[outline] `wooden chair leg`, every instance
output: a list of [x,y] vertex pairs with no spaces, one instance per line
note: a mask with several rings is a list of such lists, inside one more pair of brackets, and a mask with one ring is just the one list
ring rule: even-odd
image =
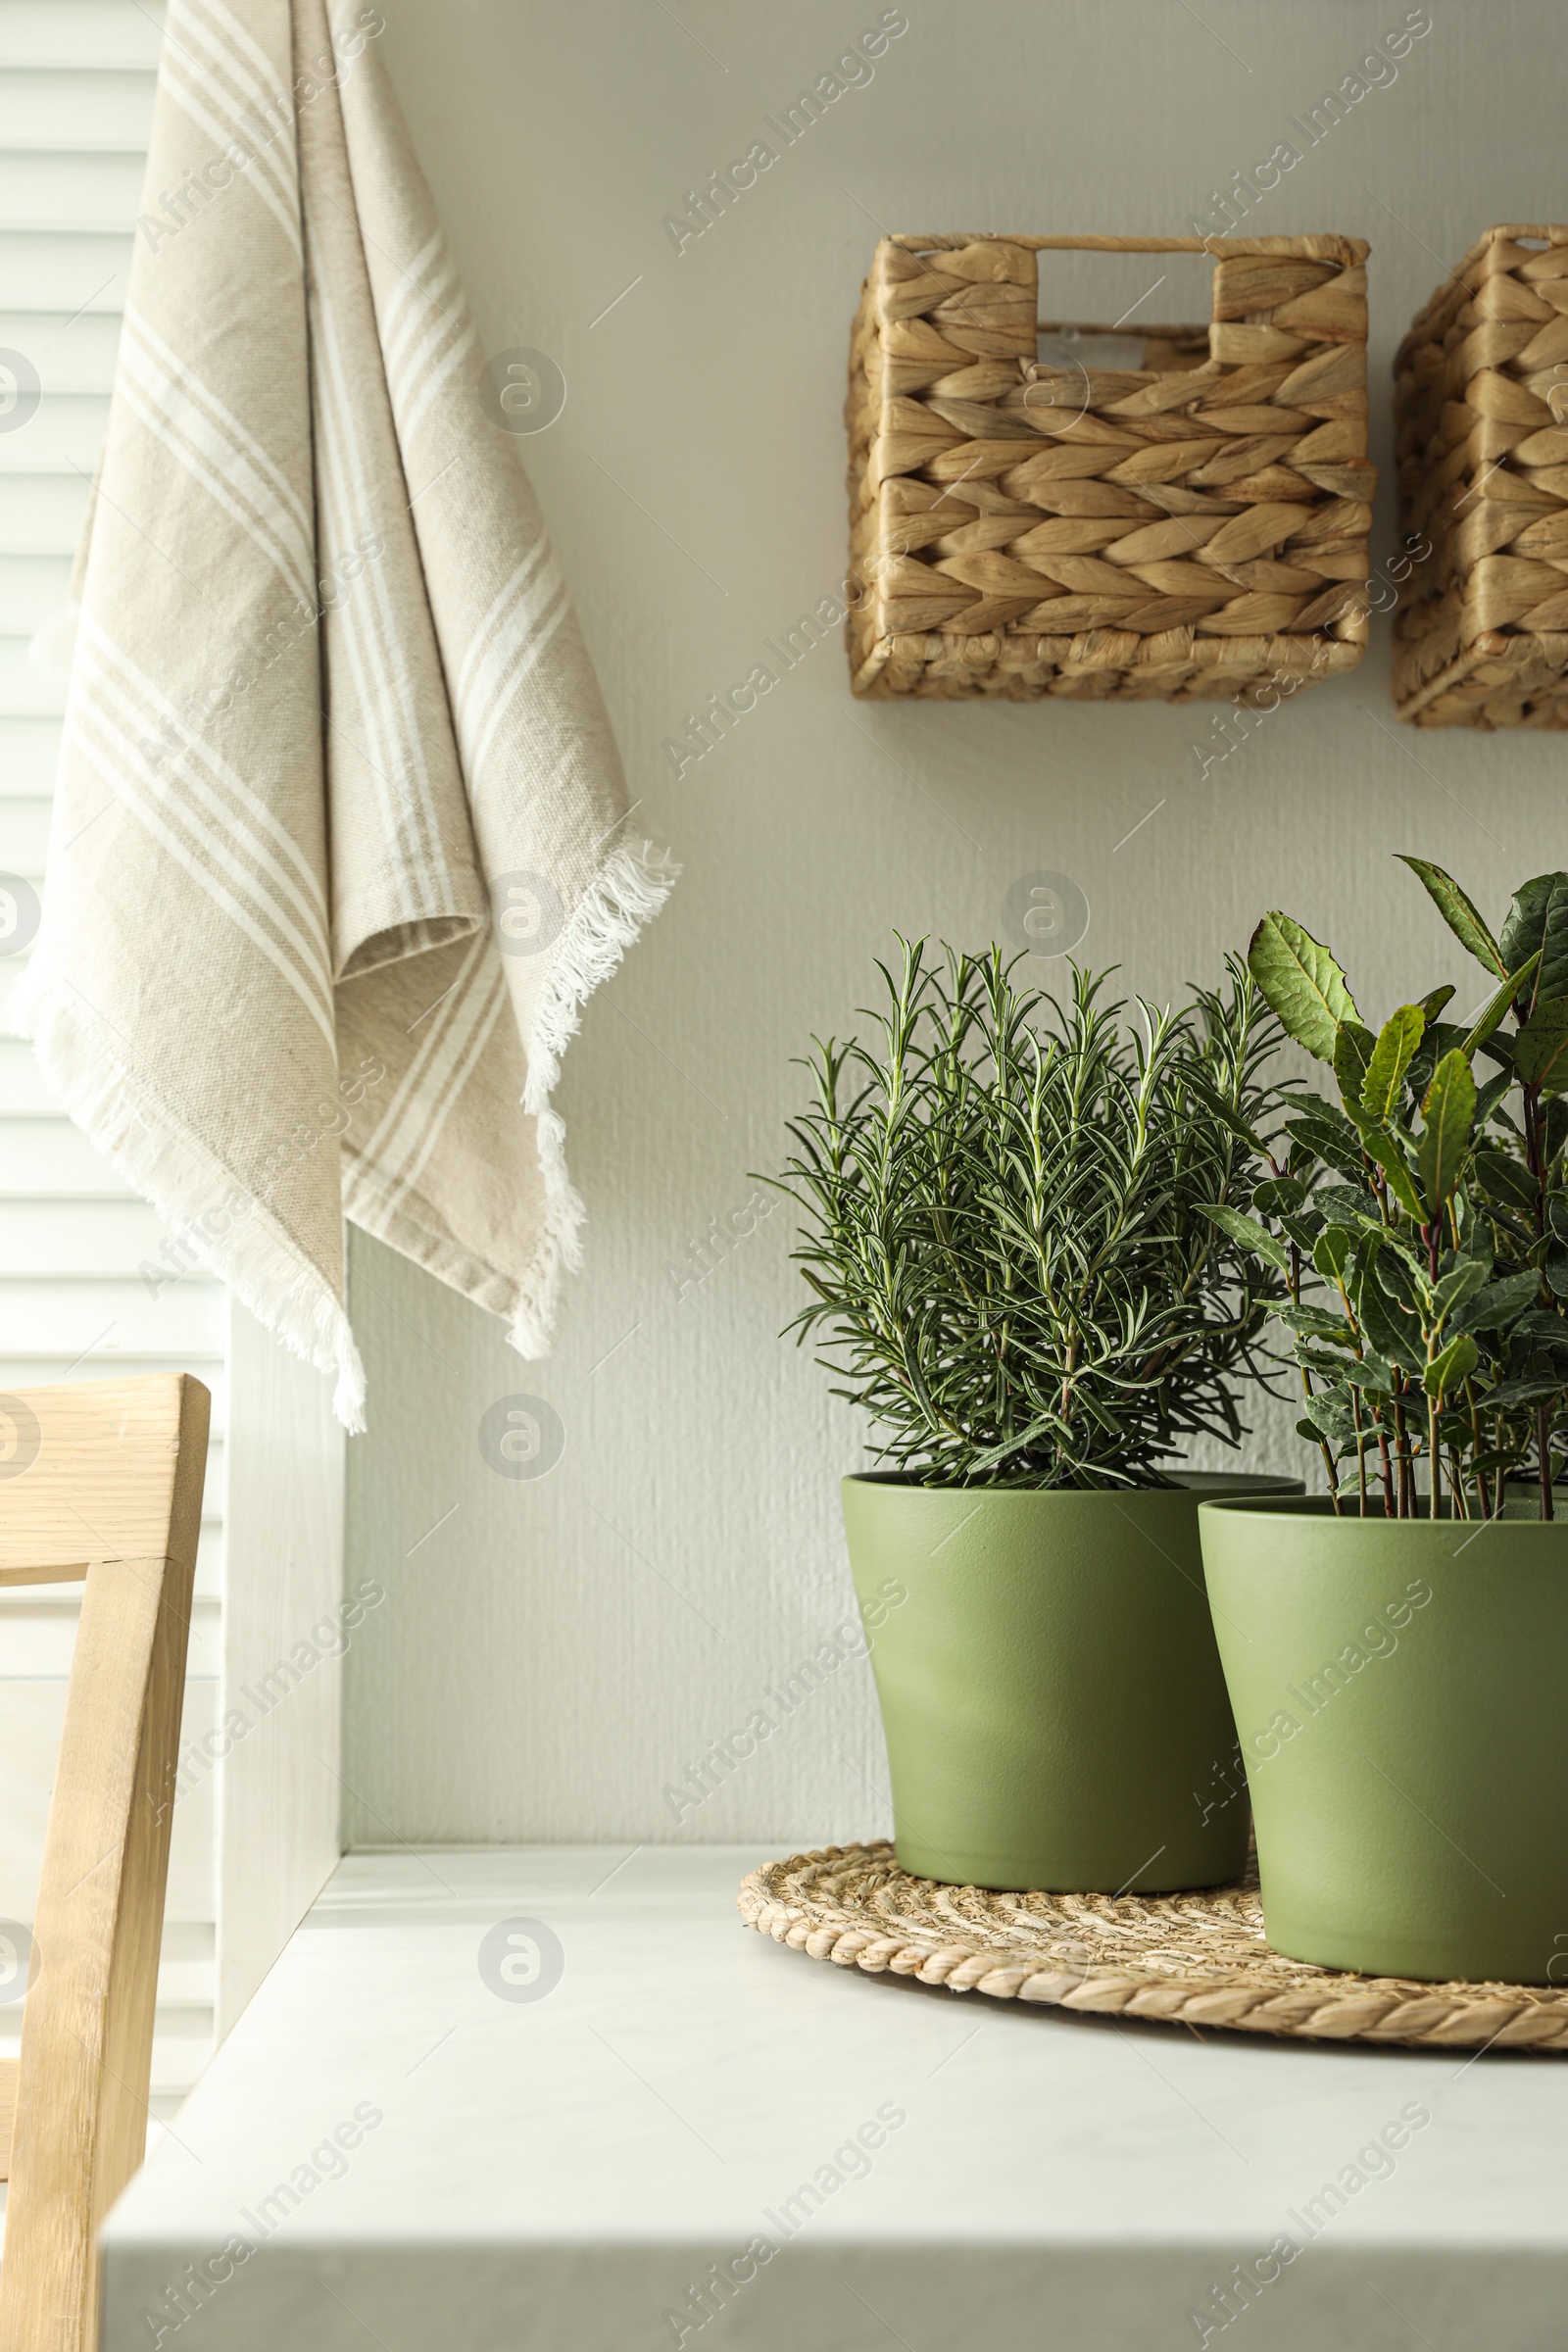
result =
[[34,1927],[40,1969],[24,2012],[0,2313],[0,2352],[91,2352],[97,2341],[97,2228],[144,2155],[157,1980],[193,1579],[193,1545],[182,1565],[165,1557],[95,1562],[87,1573]]

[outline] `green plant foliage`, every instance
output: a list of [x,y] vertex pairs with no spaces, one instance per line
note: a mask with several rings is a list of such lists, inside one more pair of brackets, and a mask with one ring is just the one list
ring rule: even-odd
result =
[[1536,1006],[1513,1040],[1513,1072],[1522,1084],[1531,1085],[1545,1094],[1561,1094],[1568,1085],[1568,998],[1556,998]]
[[[1430,860],[1406,858],[1457,941],[1501,984],[1468,1030],[1443,1020],[1451,987],[1397,1007],[1376,1036],[1358,1018],[1337,962],[1297,923],[1273,913],[1257,928],[1250,967],[1286,1032],[1334,1069],[1341,1102],[1297,1096],[1285,1125],[1290,1156],[1250,1203],[1271,1249],[1227,1230],[1272,1268],[1284,1250],[1287,1300],[1275,1310],[1291,1335],[1306,1410],[1298,1427],[1322,1446],[1336,1498],[1376,1496],[1396,1516],[1438,1510],[1443,1497],[1462,1517],[1501,1510],[1510,1479],[1533,1479],[1544,1517],[1554,1515],[1553,1481],[1568,1445],[1568,873],[1544,874],[1520,886],[1498,939],[1456,881]],[[1282,1214],[1281,1174],[1299,1189],[1294,1211]],[[1479,1084],[1477,1054],[1497,1066]]]
[[1361,1089],[1361,1110],[1377,1125],[1386,1129],[1399,1102],[1403,1081],[1423,1035],[1428,1017],[1419,1004],[1399,1007],[1384,1025],[1368,1063]]
[[1523,984],[1533,977],[1540,961],[1540,951],[1526,960],[1517,973],[1507,975],[1464,1040],[1461,1049],[1468,1056],[1490,1039],[1512,1008]]
[[1332,954],[1292,918],[1273,911],[1261,920],[1250,946],[1249,968],[1287,1033],[1318,1058],[1332,1063],[1341,1024],[1358,1020],[1344,973]]
[[1499,942],[1504,970],[1513,971],[1535,953],[1542,958],[1530,1009],[1568,995],[1568,873],[1553,872],[1531,879],[1516,892]]
[[1250,1370],[1287,1251],[1244,1214],[1265,1164],[1256,1123],[1272,1113],[1259,1073],[1279,1035],[1244,966],[1233,961],[1227,985],[1176,1014],[1139,1003],[1135,1028],[1102,997],[1105,981],[1074,966],[1068,1001],[1018,989],[999,949],[977,956],[903,942],[868,1042],[813,1041],[814,1102],[789,1128],[796,1149],[776,1180],[804,1216],[797,1257],[813,1297],[788,1328],[817,1343],[843,1396],[869,1413],[883,1460],[932,1483],[1111,1489],[1166,1484],[1158,1465],[1199,1433],[1238,1441],[1237,1380]]
[[1487,968],[1499,977],[1505,977],[1511,967],[1503,959],[1502,951],[1467,895],[1444,869],[1414,856],[1401,855],[1400,859],[1416,873],[1457,939]]
[[1455,1049],[1443,1055],[1420,1106],[1424,1125],[1417,1148],[1417,1159],[1425,1195],[1426,1219],[1439,1226],[1468,1165],[1478,1093],[1468,1060]]

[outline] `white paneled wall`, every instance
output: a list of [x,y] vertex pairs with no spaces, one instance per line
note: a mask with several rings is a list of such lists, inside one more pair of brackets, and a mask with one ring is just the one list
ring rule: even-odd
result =
[[[1568,219],[1562,149],[1565,14],[1560,0],[1437,6],[1391,86],[1345,79],[1406,11],[1336,0],[910,0],[872,78],[837,60],[884,12],[836,0],[378,1],[385,61],[478,324],[478,355],[546,350],[569,386],[557,422],[519,442],[605,689],[644,831],[685,861],[669,906],[587,1011],[558,1098],[590,1221],[548,1361],[520,1366],[495,1322],[373,1242],[355,1236],[371,1429],[351,1450],[349,1583],[373,1573],[388,1596],[349,1659],[350,1838],[744,1839],[760,1859],[885,1829],[884,1756],[869,1667],[845,1668],[693,1813],[678,1785],[853,1609],[836,1482],[862,1463],[859,1427],[811,1359],[775,1336],[807,1301],[785,1202],[722,1248],[787,1147],[809,1035],[861,1033],[895,931],[1015,950],[1014,886],[1065,873],[1088,905],[1080,958],[1159,1002],[1213,979],[1267,907],[1286,907],[1332,945],[1374,1005],[1465,974],[1425,896],[1392,859],[1412,851],[1448,866],[1495,923],[1522,877],[1568,863],[1564,736],[1396,727],[1385,613],[1361,668],[1316,687],[1217,761],[1212,707],[853,703],[837,630],[780,676],[782,636],[839,587],[847,556],[843,398],[852,319],[880,228],[1176,235],[1285,140],[1299,160],[1244,217],[1248,234],[1339,231],[1370,239],[1372,457],[1380,471],[1374,562],[1395,545],[1392,363],[1406,322],[1487,223]],[[1043,316],[1174,321],[1197,316],[1163,256],[1126,287],[1111,268],[1049,269]],[[547,1399],[567,1434],[559,1466],[533,1482],[496,1478],[474,1439],[485,1411],[523,1391]],[[670,755],[692,712],[763,662],[778,682],[697,764]],[[1312,1476],[1285,1403],[1260,1415],[1246,1465]],[[681,216],[759,138],[776,158],[737,201]],[[778,131],[785,109],[810,89],[843,89],[803,136]],[[1366,94],[1321,138],[1308,118],[1342,82]],[[1036,956],[1025,981],[1061,990],[1063,962]]]
[[[41,891],[64,688],[27,658],[31,632],[62,609],[86,490],[103,435],[153,96],[161,10],[128,0],[0,0],[0,350],[24,355],[44,388],[36,414],[10,431],[0,412],[0,871]],[[220,1285],[195,1274],[158,1284],[138,1270],[158,1260],[166,1233],[58,1109],[25,1044],[0,1041],[0,1389],[158,1369],[192,1370],[213,1389],[216,1404],[182,1740],[200,1740],[214,1723],[220,1677],[227,1303]],[[74,1599],[44,1588],[0,1592],[0,1918],[30,1919],[75,1623]],[[154,2061],[154,2113],[168,2113],[195,2078],[213,2043],[218,1778],[206,1773],[177,1804]],[[14,2045],[19,2012],[0,2007],[0,2051]],[[0,986],[22,967],[16,956],[0,959]]]

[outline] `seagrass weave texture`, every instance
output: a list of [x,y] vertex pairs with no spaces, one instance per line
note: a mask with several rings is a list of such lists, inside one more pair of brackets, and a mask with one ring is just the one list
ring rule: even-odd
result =
[[1429,540],[1432,553],[1417,564],[1396,623],[1395,692],[1398,716],[1422,726],[1568,726],[1568,225],[1490,228],[1418,314],[1395,362],[1399,522],[1409,548]]
[[[1364,243],[1336,235],[1221,240],[971,235],[887,237],[879,243],[854,328],[848,409],[853,575],[860,594],[848,630],[854,691],[861,696],[1250,699],[1275,679],[1317,680],[1356,664],[1367,641],[1366,565],[1373,473],[1366,457]],[[1087,366],[1057,341],[1040,362],[1038,336],[1063,331],[1038,318],[1038,251],[1045,249],[1213,255],[1212,324],[1145,330],[1139,368]],[[1117,329],[1086,325],[1065,330],[1085,342]]]
[[753,1871],[741,1885],[737,1904],[748,1925],[817,1959],[1001,1998],[1062,2006],[1072,2011],[1307,2038],[1568,2053],[1568,1989],[1491,1984],[1431,1984],[1346,1974],[1287,1959],[1266,1946],[1255,1874],[1231,1886],[1157,1897],[992,1892],[911,1877],[897,1866],[891,1842],[877,1842],[817,1850]]

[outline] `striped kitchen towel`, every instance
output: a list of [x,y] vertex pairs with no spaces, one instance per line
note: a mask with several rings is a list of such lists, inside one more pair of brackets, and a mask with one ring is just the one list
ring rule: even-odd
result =
[[12,1009],[72,1114],[179,1237],[281,1339],[336,1379],[339,1417],[363,1427],[364,1379],[344,1309],[344,1214],[508,1322],[525,1356],[546,1351],[560,1269],[576,1261],[582,1204],[569,1183],[551,1091],[584,1000],[666,897],[674,868],[626,835],[627,794],[602,699],[518,457],[517,425],[552,389],[548,364],[507,353],[487,368],[384,71],[378,12],[307,0],[171,0],[107,445],[77,564],[75,635],[41,933]]

